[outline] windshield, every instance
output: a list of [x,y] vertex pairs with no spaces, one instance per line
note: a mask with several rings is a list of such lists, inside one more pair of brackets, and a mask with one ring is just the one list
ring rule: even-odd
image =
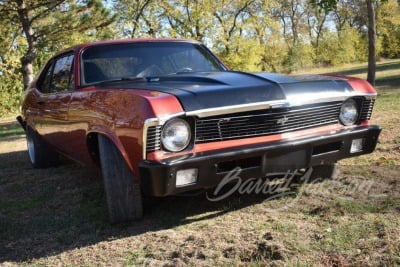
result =
[[221,62],[203,46],[198,44],[179,42],[143,42],[141,43],[115,44],[95,46],[87,48],[82,54],[82,67],[81,84],[84,85],[92,84],[104,81],[119,79],[130,77],[157,77],[188,72],[204,72],[225,71],[226,69]]

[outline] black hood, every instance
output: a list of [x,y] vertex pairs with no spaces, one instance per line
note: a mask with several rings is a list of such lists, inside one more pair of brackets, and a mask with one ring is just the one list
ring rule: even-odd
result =
[[296,101],[299,96],[310,98],[318,98],[332,94],[344,94],[352,90],[345,80],[334,80],[328,77],[315,75],[309,76],[287,76],[275,74],[259,73],[254,74],[241,72],[225,71],[226,72],[189,73],[166,76],[158,78],[149,78],[147,82],[128,82],[108,84],[106,88],[121,88],[144,89],[163,92],[171,94],[177,97],[186,112],[204,109],[215,108],[270,101]]

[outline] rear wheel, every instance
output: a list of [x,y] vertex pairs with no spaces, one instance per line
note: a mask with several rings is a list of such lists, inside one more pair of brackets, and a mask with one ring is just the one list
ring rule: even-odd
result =
[[143,216],[143,209],[141,189],[137,179],[133,174],[126,163],[120,152],[110,140],[104,136],[99,135],[98,141],[99,145],[100,160],[104,185],[110,221],[112,224],[126,222],[141,219]]
[[30,127],[27,127],[26,132],[27,145],[28,153],[31,163],[34,168],[44,168],[52,166],[57,165],[58,161],[58,154],[54,150],[50,148],[48,144],[44,142],[40,136]]

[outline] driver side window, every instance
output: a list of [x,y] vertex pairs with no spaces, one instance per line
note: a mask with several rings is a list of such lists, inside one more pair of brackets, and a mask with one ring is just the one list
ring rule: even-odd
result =
[[53,60],[45,72],[43,76],[39,85],[39,89],[44,93],[54,93],[58,92],[67,91],[73,89],[74,84],[73,61],[73,54],[67,54]]
[[73,55],[66,55],[56,60],[53,71],[50,87],[50,92],[57,92],[66,91],[72,89],[73,81]]
[[39,86],[39,90],[44,93],[49,93],[49,88],[51,80],[51,77],[53,69],[54,64],[53,61],[46,71],[41,83]]

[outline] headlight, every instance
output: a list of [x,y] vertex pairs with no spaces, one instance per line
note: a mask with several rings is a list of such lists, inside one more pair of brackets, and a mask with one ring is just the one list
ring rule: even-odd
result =
[[172,152],[177,152],[181,151],[186,148],[189,144],[191,139],[191,132],[189,124],[185,120],[176,118],[169,121],[165,124],[162,130],[161,136],[161,140],[164,148]]
[[358,118],[358,107],[357,102],[353,99],[347,99],[342,105],[339,116],[340,121],[343,125],[347,126],[355,124]]

